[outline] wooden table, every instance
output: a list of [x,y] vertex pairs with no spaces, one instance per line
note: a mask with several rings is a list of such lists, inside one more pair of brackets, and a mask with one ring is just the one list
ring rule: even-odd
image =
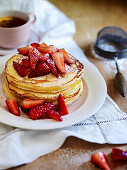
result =
[[[73,19],[75,21],[77,33],[73,36],[78,45],[84,50],[86,55],[90,61],[94,63],[98,68],[104,77],[106,81],[108,89],[108,93],[119,106],[121,109],[127,113],[127,97],[123,98],[116,91],[113,83],[114,73],[109,75],[103,68],[104,62],[94,58],[89,55],[89,45],[95,41],[97,32],[104,26],[119,26],[127,31],[127,2],[120,0],[121,1],[113,0],[76,0],[50,0],[50,2],[54,4],[58,8],[65,13],[68,17]],[[117,161],[117,162],[112,161],[111,154],[111,147],[119,147],[123,149],[127,150],[127,145],[110,145],[106,144],[100,145],[101,144],[90,143],[74,137],[68,137],[64,143],[58,150],[46,155],[39,158],[33,162],[16,168],[11,169],[18,170],[43,170],[41,169],[48,170],[88,170],[99,169],[92,164],[90,160],[91,154],[99,150],[104,151],[107,155],[112,168],[116,170],[127,169],[127,162],[121,162]],[[127,81],[127,70],[125,76]],[[126,69],[127,67],[127,63],[125,63]]]

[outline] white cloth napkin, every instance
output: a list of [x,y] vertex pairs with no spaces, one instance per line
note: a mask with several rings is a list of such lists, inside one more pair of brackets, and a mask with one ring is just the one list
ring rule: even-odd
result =
[[[66,128],[54,130],[41,131],[27,130],[15,128],[0,123],[0,169],[4,169],[28,163],[34,160],[40,156],[44,155],[58,149],[64,142],[68,136],[75,136],[84,140],[97,143],[104,144],[104,143],[121,144],[127,143],[127,117],[126,113],[122,112],[108,95],[101,109],[88,119],[82,122]],[[49,44],[53,44],[60,48],[60,47],[64,47],[68,51],[79,59],[83,59],[89,62],[84,55],[83,51],[79,48],[72,38],[72,37],[75,32],[75,26],[73,21],[69,19],[61,12],[55,7],[47,1],[43,0],[17,0],[19,1],[11,0],[5,0],[7,1],[0,0],[0,10],[7,9],[15,9],[22,10],[26,12],[34,12],[37,17],[37,22],[32,29],[38,33],[41,37],[41,41]],[[0,60],[1,62],[3,58],[1,56]]]

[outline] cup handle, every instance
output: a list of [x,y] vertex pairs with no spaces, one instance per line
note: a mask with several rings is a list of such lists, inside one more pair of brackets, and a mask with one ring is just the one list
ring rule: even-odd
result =
[[31,12],[30,13],[26,13],[30,16],[31,19],[31,17],[34,18],[30,21],[32,25],[35,24],[35,23],[37,19],[35,14]]

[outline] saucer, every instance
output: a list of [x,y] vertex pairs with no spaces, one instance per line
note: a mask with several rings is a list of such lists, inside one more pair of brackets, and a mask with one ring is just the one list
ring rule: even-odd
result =
[[[31,35],[29,41],[28,39],[27,43],[23,44],[23,45],[18,47],[19,48],[23,46],[26,46],[28,44],[35,43],[33,42],[39,43],[40,42],[40,38],[38,34],[36,32],[32,31],[31,30]],[[17,50],[17,48],[16,49],[12,49],[4,48],[0,47],[0,55],[7,55],[11,53],[15,53]]]

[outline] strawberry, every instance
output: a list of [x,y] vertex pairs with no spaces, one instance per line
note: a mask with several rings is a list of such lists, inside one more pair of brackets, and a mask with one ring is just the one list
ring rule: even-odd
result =
[[47,117],[51,118],[58,121],[62,121],[64,119],[62,119],[60,114],[54,110],[50,110],[46,112]]
[[13,61],[13,65],[15,69],[21,77],[25,77],[26,76],[28,72],[26,68],[26,67],[21,64],[17,63],[18,62]]
[[70,57],[67,52],[66,52],[64,48],[60,49],[59,48],[59,52],[61,52],[63,54],[65,61],[66,62],[70,64],[72,64],[76,62],[71,58]]
[[127,151],[122,150],[117,148],[113,148],[112,151],[112,156],[113,160],[127,160]]
[[40,106],[36,106],[30,109],[29,114],[32,119],[35,120],[41,117],[41,115],[42,117],[45,112],[44,109],[42,105],[38,105]]
[[37,48],[41,53],[46,54],[46,53],[51,54],[57,52],[58,49],[54,46],[53,45],[47,46],[46,46],[43,44],[41,45]]
[[17,49],[17,50],[20,54],[27,55],[29,52],[30,48],[32,48],[32,46],[31,45],[27,45],[27,46],[20,48]]
[[22,102],[21,108],[25,109],[29,109],[35,106],[39,105],[44,104],[45,100],[34,100],[28,99],[24,99]]
[[45,115],[47,114],[44,114],[38,119],[47,119],[49,118]]
[[35,68],[40,56],[40,53],[36,48],[32,47],[29,51],[28,58],[29,56],[30,62],[30,68],[31,70],[35,70]]
[[48,54],[44,54],[40,53],[40,55],[39,60],[43,62],[44,62],[49,59],[49,54],[47,53]]
[[17,101],[14,99],[8,99],[10,100],[6,100],[6,104],[8,107],[9,111],[13,114],[17,116],[20,116],[19,107],[18,109]]
[[41,44],[36,43],[32,43],[31,46],[37,49],[40,45]]
[[53,104],[49,102],[50,103],[46,103],[42,105],[36,106],[30,109],[29,114],[33,120],[35,120],[39,118],[43,118],[45,116],[46,118],[46,115],[44,115],[45,113],[54,107],[54,105]]
[[43,47],[47,47],[48,45],[44,42],[39,46]]
[[41,76],[46,75],[50,73],[50,69],[45,62],[41,62],[41,60],[37,65],[35,70],[34,70],[31,72],[30,73],[28,76],[29,78]]
[[54,62],[52,59],[48,59],[46,62],[46,63],[50,69],[53,74],[57,77],[58,77],[58,72]]
[[[43,104],[43,109],[44,113],[45,113],[50,110],[53,109],[54,105],[52,103],[48,102],[48,103]],[[40,118],[40,119],[49,118],[45,115],[47,114],[43,114]]]
[[106,156],[104,152],[100,152],[100,151],[96,153],[95,153],[91,156],[91,160],[92,162],[100,167],[105,170],[111,170],[111,169],[108,163]]
[[27,68],[29,68],[30,67],[30,63],[29,59],[22,59],[22,65],[26,67]]
[[63,116],[64,115],[65,115],[69,114],[68,110],[63,97],[62,94],[59,94],[57,101],[58,101],[58,106],[57,110],[59,113],[59,114]]
[[55,52],[57,53],[53,53],[52,56],[53,59],[56,65],[56,66],[60,72],[64,74],[65,72],[65,63],[63,55],[61,52]]
[[51,110],[54,106],[55,105],[50,102],[46,103],[44,103],[43,106],[45,113],[49,110]]

